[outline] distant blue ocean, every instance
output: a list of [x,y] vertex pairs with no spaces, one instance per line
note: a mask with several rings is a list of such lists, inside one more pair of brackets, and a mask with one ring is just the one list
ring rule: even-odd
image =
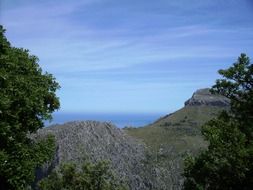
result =
[[114,114],[102,113],[65,113],[57,112],[53,114],[53,120],[50,122],[45,122],[45,126],[48,126],[54,124],[62,124],[71,121],[77,121],[90,120],[103,121],[110,122],[116,125],[117,127],[122,128],[126,126],[139,127],[147,125],[154,122],[156,120],[165,114],[160,113],[154,114],[139,114],[119,113]]

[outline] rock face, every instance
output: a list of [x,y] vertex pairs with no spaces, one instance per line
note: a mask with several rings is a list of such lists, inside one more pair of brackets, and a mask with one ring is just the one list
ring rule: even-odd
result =
[[216,106],[225,107],[229,106],[229,99],[228,99],[225,97],[224,96],[211,94],[210,90],[207,88],[203,89],[200,89],[196,91],[190,99],[185,102],[185,106],[194,106],[199,105]]
[[41,136],[52,134],[56,137],[58,148],[56,155],[57,164],[70,161],[77,163],[77,164],[82,162],[85,157],[94,162],[101,160],[109,160],[111,163],[111,167],[116,171],[117,175],[121,179],[129,184],[130,189],[148,189],[153,185],[151,181],[147,180],[147,176],[143,174],[145,159],[146,158],[144,145],[135,140],[120,129],[109,123],[92,121],[86,121],[82,122],[71,122],[60,125],[56,125],[42,129],[37,133]]

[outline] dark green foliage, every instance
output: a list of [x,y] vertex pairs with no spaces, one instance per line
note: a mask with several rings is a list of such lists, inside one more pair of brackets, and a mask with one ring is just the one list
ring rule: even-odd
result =
[[124,185],[120,184],[111,171],[107,162],[102,161],[95,164],[88,162],[84,163],[81,169],[78,169],[76,165],[71,163],[62,164],[59,169],[54,171],[46,178],[42,180],[39,184],[40,190],[63,190],[61,189],[70,190],[126,190],[126,187]]
[[249,59],[245,54],[241,54],[237,61],[233,66],[226,70],[220,70],[219,72],[225,79],[217,80],[216,85],[213,86],[212,93],[219,93],[231,99],[231,111],[227,112],[222,112],[218,118],[210,121],[202,127],[202,134],[209,143],[208,149],[202,152],[196,158],[190,157],[186,158],[184,175],[186,178],[184,185],[184,189],[208,189],[212,190],[225,189],[252,189],[253,185],[253,141],[252,136],[253,114],[252,110],[253,106],[253,66],[250,64]]
[[233,64],[233,66],[226,70],[219,70],[219,73],[226,79],[220,79],[216,81],[216,85],[213,86],[213,92],[218,93],[227,97],[231,100],[231,110],[232,116],[236,121],[240,123],[239,127],[242,132],[246,134],[248,139],[253,139],[253,64],[250,63],[250,59],[245,54],[241,54],[237,62]]
[[59,108],[59,101],[54,92],[60,87],[51,74],[46,73],[44,74],[38,64],[38,59],[36,56],[30,55],[28,50],[12,47],[4,35],[4,30],[2,26],[0,26],[0,140],[0,179],[1,189],[25,189],[31,184],[34,179],[34,169],[52,157],[55,148],[53,136],[38,142],[34,142],[29,136],[29,134],[37,131],[38,129],[43,127],[43,120],[51,119],[51,114],[54,110]]

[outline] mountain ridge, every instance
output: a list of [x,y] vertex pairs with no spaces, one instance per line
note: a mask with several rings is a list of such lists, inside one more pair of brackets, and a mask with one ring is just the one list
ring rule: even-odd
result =
[[166,181],[164,189],[181,189],[183,182],[182,171],[183,173],[183,158],[188,154],[197,155],[201,149],[202,150],[206,148],[207,144],[201,134],[201,126],[208,121],[214,118],[223,110],[228,110],[229,108],[226,98],[216,94],[211,94],[210,89],[200,89],[193,93],[193,95],[186,103],[184,107],[174,112],[160,118],[150,125],[138,128],[125,128],[125,130],[128,134],[141,140],[146,144],[148,148],[156,158],[155,162],[160,166],[159,169],[163,171],[166,176],[159,181]]
[[205,88],[203,89],[199,89],[193,93],[192,97],[185,102],[185,106],[189,106],[204,105],[216,106],[225,107],[229,106],[230,102],[229,99],[223,96],[217,94],[213,94],[211,93],[209,88]]
[[[69,162],[81,163],[84,156],[93,162],[101,160],[110,160],[112,168],[123,182],[124,181],[129,185],[129,189],[137,190],[152,189],[159,189],[163,190],[170,189],[180,189],[183,183],[183,179],[181,175],[183,170],[183,157],[187,154],[196,154],[207,145],[200,133],[200,126],[217,115],[222,109],[229,109],[227,106],[227,99],[210,93],[209,88],[196,91],[190,99],[186,101],[185,106],[179,110],[175,112],[162,117],[153,123],[144,127],[136,128],[128,127],[121,130],[111,123],[92,121],[70,122],[60,125],[56,125],[39,130],[38,135],[42,137],[52,133],[56,137],[57,149],[53,167],[57,167],[60,163]],[[47,168],[43,171],[47,174]]]

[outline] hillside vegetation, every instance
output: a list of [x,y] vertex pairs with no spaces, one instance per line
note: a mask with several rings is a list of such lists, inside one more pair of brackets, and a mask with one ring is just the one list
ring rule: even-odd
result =
[[[192,98],[185,102],[185,106],[179,110],[171,114],[169,114],[159,119],[152,124],[144,127],[136,128],[125,128],[125,131],[130,135],[142,140],[144,142],[153,150],[155,151],[159,150],[163,146],[169,145],[173,145],[179,152],[186,150],[191,150],[193,151],[198,149],[206,144],[201,136],[200,131],[200,127],[206,122],[217,116],[222,110],[228,110],[229,108],[228,100],[217,95],[211,95],[208,89],[203,89],[195,92]],[[205,96],[208,96],[209,100],[203,101]],[[211,103],[216,102],[213,104]],[[191,102],[191,104],[188,103]]]
[[157,167],[160,172],[164,174],[158,176],[162,179],[160,180],[165,182],[166,186],[164,189],[179,189],[182,184],[183,160],[187,154],[196,155],[201,149],[205,149],[207,146],[207,142],[205,142],[200,132],[201,126],[206,122],[217,116],[222,110],[229,110],[229,100],[218,95],[212,95],[209,91],[209,89],[202,89],[195,92],[192,97],[185,104],[183,108],[171,114],[165,116],[156,121],[152,124],[141,128],[127,128],[123,129],[130,135],[138,139],[146,145],[151,154],[152,163]]

